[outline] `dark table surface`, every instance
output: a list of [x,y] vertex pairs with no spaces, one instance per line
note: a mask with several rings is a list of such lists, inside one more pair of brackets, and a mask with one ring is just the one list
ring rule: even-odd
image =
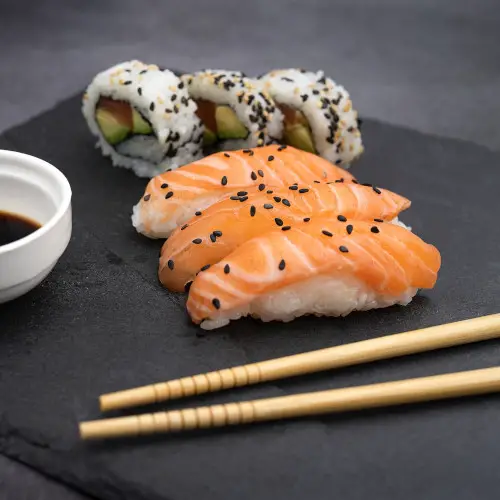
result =
[[[205,8],[196,0],[189,0],[181,4],[149,0],[139,3],[130,1],[88,2],[83,12],[79,3],[59,0],[47,0],[35,4],[29,0],[5,0],[0,3],[0,57],[5,76],[0,81],[0,131],[28,119],[84,85],[95,72],[120,60],[136,57],[188,69],[203,67],[236,67],[256,73],[278,66],[297,65],[322,68],[347,86],[362,114],[436,133],[467,139],[500,149],[500,130],[497,126],[499,101],[494,97],[500,77],[498,61],[498,36],[499,4],[494,0],[483,0],[473,3],[466,0],[423,1],[395,0],[374,3],[369,0],[345,1],[318,0],[308,3],[277,0],[273,4],[275,11],[269,12],[269,2],[246,2],[253,7],[251,15],[237,16],[225,0],[214,0]],[[6,458],[0,459],[0,497],[8,499],[39,498],[75,498],[79,495]],[[231,31],[222,30],[226,25],[222,12],[229,12]],[[492,165],[481,165],[483,171],[493,170]],[[33,86],[34,73],[39,83]]]

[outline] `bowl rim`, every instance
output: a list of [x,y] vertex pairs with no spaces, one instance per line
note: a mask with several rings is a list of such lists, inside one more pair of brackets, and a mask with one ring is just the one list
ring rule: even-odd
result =
[[9,253],[29,244],[47,233],[60,222],[68,210],[71,204],[72,192],[70,184],[68,180],[62,172],[54,166],[43,159],[27,154],[14,151],[0,149],[0,162],[16,159],[28,164],[34,168],[44,170],[54,177],[61,188],[63,193],[62,200],[59,204],[54,215],[49,220],[38,229],[32,233],[20,239],[5,245],[0,246],[0,256],[4,254]]

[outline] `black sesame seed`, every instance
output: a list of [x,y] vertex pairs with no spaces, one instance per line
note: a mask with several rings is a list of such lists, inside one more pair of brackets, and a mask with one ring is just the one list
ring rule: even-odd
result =
[[235,201],[239,201],[240,199],[240,197],[236,196],[231,196],[230,199],[231,200]]
[[223,186],[227,185],[227,177],[225,176],[224,175],[221,179],[221,183]]
[[299,190],[299,194],[300,192],[301,194],[309,192],[309,189],[305,188],[303,188]]
[[290,203],[287,199],[283,199],[282,201],[283,205],[284,205],[288,207],[292,206],[291,205]]
[[281,202],[281,198],[277,196],[274,196],[273,198],[277,203]]
[[311,92],[315,95],[319,95],[320,92],[318,90],[314,90]]
[[228,158],[230,158],[230,155],[228,153],[224,152],[224,156]]
[[331,115],[327,113],[326,114],[325,112],[324,117],[329,120],[331,117]]
[[198,211],[196,212],[195,213],[196,216],[201,216],[202,214],[202,212],[200,211]]
[[151,198],[151,194],[148,194],[144,196],[143,200],[147,202]]
[[349,224],[349,225],[346,226],[346,230],[348,234],[351,234],[353,230],[353,226]]
[[382,223],[384,222],[383,220],[379,218],[374,218],[376,219],[372,219],[376,222]]
[[165,108],[165,113],[172,113],[172,110],[168,108]]
[[254,155],[254,151],[250,151],[249,156],[253,156]]
[[278,218],[276,218],[274,219],[276,224],[279,226],[283,226],[283,224],[284,224],[282,219]]
[[132,84],[132,81],[130,80],[128,80],[124,82],[123,85],[128,85]]
[[250,209],[250,213],[251,217],[255,216],[256,210],[255,206],[252,205]]
[[251,175],[251,179],[255,181],[256,179],[257,181],[257,175],[256,173],[252,171]]
[[326,82],[326,81],[325,77],[321,77],[321,78],[317,80],[318,83],[325,84]]
[[331,144],[334,144],[334,139],[330,137],[329,137],[325,139],[327,140],[326,141]]
[[298,190],[298,186],[294,185],[290,186],[289,185],[289,190]]
[[286,149],[287,146],[286,145],[282,145],[276,150],[279,152],[284,151],[282,150]]
[[374,186],[372,188],[374,192],[378,193],[376,194],[381,194],[381,190]]
[[265,192],[268,194],[273,194],[273,190],[269,190]]
[[182,96],[184,97],[181,97],[181,103],[185,105],[186,106],[188,106],[189,102],[189,101],[186,97]]
[[150,107],[149,106],[150,111],[154,111],[155,107],[155,103],[153,102],[151,102]]
[[330,237],[334,236],[333,235],[332,233],[326,230],[322,230],[322,233],[327,236]]
[[342,245],[342,246],[339,247],[339,250],[344,253],[347,253],[349,251],[347,247]]
[[165,199],[169,199],[170,198],[174,195],[173,191],[168,192],[165,196]]
[[318,184],[322,183],[320,181],[316,180],[315,180],[313,182]]
[[248,200],[248,196],[244,196],[240,198],[240,202],[244,202]]
[[281,80],[289,82],[292,82],[293,84],[294,80],[293,79],[286,77],[281,77]]
[[173,102],[177,99],[177,95],[174,93],[173,95],[172,93],[171,100]]
[[260,184],[258,187],[259,191],[263,191],[265,189],[265,185],[264,184]]
[[351,133],[354,131],[354,127],[350,126],[350,128],[349,126],[347,130],[350,134]]
[[264,177],[264,173],[263,171],[259,169],[257,172],[260,177]]
[[201,244],[202,240],[201,238],[197,238],[193,240],[192,239],[192,243],[197,244]]
[[273,155],[269,155],[268,157],[268,161],[273,161],[274,160],[274,156]]
[[370,230],[371,230],[371,232],[376,234],[380,232],[379,228],[375,226],[372,226]]
[[280,269],[278,270],[284,270],[286,266],[285,260],[283,259],[282,259],[279,264],[278,268]]
[[210,239],[213,243],[216,242],[216,237],[213,233],[211,234],[210,235]]
[[340,165],[342,162],[342,160],[341,159],[337,159],[335,162],[336,165]]
[[138,87],[137,91],[139,96],[142,96],[142,88],[140,87]]
[[280,229],[282,229],[282,231],[287,231],[291,229],[291,226],[284,226]]
[[188,224],[184,224],[181,228],[181,230],[185,230],[188,226]]
[[224,267],[224,272],[225,274],[229,274],[230,272],[230,268],[229,264],[226,264]]
[[352,180],[352,183],[357,184],[358,184],[360,183],[356,180]]
[[311,219],[308,217],[307,217],[302,220],[305,222],[309,222]]
[[181,81],[178,85],[179,90],[180,89],[184,88],[184,82]]
[[303,102],[305,102],[308,98],[309,96],[306,94],[304,94],[300,96]]
[[138,74],[142,74],[141,75],[146,73],[146,72],[149,70],[145,69],[139,72],[141,73]]
[[248,98],[247,104],[250,105],[253,101],[255,97],[254,95],[250,95]]
[[244,196],[248,194],[248,192],[244,191],[241,191],[237,192],[237,195],[240,196]]
[[263,205],[265,209],[273,209],[273,205],[271,204],[266,203],[266,204]]
[[189,292],[190,289],[193,282],[194,281],[189,281],[185,284],[184,289],[184,291],[187,292]]
[[245,149],[241,152],[245,153],[249,153],[252,151],[249,149]]
[[342,183],[344,182],[344,178],[340,178],[340,179],[335,180],[335,183]]
[[363,183],[360,185],[367,187],[372,187],[374,186],[370,183]]
[[337,219],[342,222],[346,222],[347,220],[347,218],[346,217],[342,215],[338,215],[337,218]]
[[213,234],[217,237],[221,237],[223,233],[219,230],[215,230],[214,232],[213,230]]
[[170,270],[173,270],[174,268],[174,261],[172,260],[168,260],[167,265]]
[[208,265],[203,265],[205,266],[201,267],[200,271],[205,271],[210,268],[210,264],[206,264]]
[[220,300],[216,298],[215,297],[212,301],[213,306],[217,309],[220,309]]
[[163,183],[161,186],[162,189],[164,189],[168,187],[168,184],[167,183]]

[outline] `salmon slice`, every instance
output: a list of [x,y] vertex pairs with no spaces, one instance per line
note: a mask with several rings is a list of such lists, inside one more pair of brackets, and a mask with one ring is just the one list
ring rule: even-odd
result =
[[218,262],[245,242],[268,231],[275,229],[286,230],[290,227],[308,223],[311,217],[320,216],[328,216],[341,221],[353,219],[367,220],[380,219],[392,219],[410,206],[410,200],[389,191],[355,183],[313,183],[309,187],[290,185],[288,189],[278,188],[260,190],[254,186],[235,192],[209,207],[180,228],[176,229],[162,247],[159,265],[159,278],[162,284],[173,291],[182,291],[187,282],[194,279],[197,272]]
[[433,288],[441,262],[439,251],[411,232],[394,224],[359,221],[344,222],[319,217],[287,231],[274,230],[247,241],[222,260],[197,276],[189,290],[187,309],[193,321],[207,329],[223,326],[231,320],[247,315],[257,316],[265,320],[289,320],[304,314],[330,315],[334,316],[345,315],[354,310],[364,310],[396,304],[408,304],[419,288]]
[[252,186],[262,186],[287,187],[296,182],[302,184],[311,184],[315,181],[328,181],[343,180],[348,182],[354,179],[351,174],[318,156],[287,146],[273,145],[251,149],[217,153],[172,171],[168,171],[151,179],[142,198],[133,210],[132,222],[137,231],[151,238],[167,238],[173,229],[183,224],[197,212],[204,209],[217,201],[230,192]]

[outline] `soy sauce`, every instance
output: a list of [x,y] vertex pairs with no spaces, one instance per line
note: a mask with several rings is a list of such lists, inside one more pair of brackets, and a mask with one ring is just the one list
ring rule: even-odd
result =
[[42,226],[40,224],[28,218],[18,214],[0,211],[0,246],[11,243],[25,237],[32,233]]

